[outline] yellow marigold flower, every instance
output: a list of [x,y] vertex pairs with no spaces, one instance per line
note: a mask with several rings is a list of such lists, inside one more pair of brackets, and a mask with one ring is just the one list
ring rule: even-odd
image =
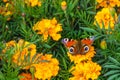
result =
[[118,0],[97,0],[98,3],[97,8],[102,7],[115,7],[116,5],[119,6],[120,5],[120,1]]
[[75,63],[79,63],[83,61],[90,60],[92,60],[90,59],[95,56],[93,55],[97,52],[94,51],[94,47],[93,46],[89,46],[90,50],[84,55],[78,54],[80,55],[73,55],[68,52],[69,53],[67,53],[72,63],[73,60],[74,62]]
[[[36,53],[36,45],[32,44],[31,44],[28,42],[21,39],[22,40],[19,40],[18,44],[17,44],[15,53],[12,58],[13,62],[21,66],[26,66],[24,67],[22,68],[24,69],[28,69],[31,67],[29,66],[33,63],[32,60],[33,57]],[[28,59],[29,58],[31,59]],[[27,60],[27,61],[26,62],[26,60]],[[29,62],[29,60],[30,60],[30,61]],[[31,64],[30,64],[30,63],[31,63]]]
[[2,51],[5,53],[7,49],[9,49],[11,47],[15,48],[15,50],[12,57],[12,61],[19,66],[20,66],[24,69],[29,69],[31,64],[32,64],[32,59],[33,57],[36,53],[36,45],[30,43],[21,39],[20,39],[17,44],[15,41],[11,41],[7,43],[6,44],[6,48]]
[[59,63],[58,60],[54,58],[51,57],[53,56],[49,54],[41,55],[43,54],[39,54],[40,58],[39,59],[40,62],[37,64],[33,64],[33,65],[35,68],[35,74],[34,72],[35,78],[36,78],[40,79],[45,80],[45,79],[50,80],[52,76],[56,76],[57,75],[59,70],[59,65],[58,67]]
[[12,40],[10,41],[6,44],[6,48],[7,47],[15,46],[16,45],[16,41]]
[[40,6],[41,6],[41,2],[39,1],[37,5]]
[[101,68],[102,67],[98,65],[98,64],[91,61],[87,61],[79,63],[72,67],[72,69],[71,69],[73,77],[69,79],[72,80],[76,80],[74,79],[79,80],[89,80],[89,79],[93,80],[97,79],[100,74]]
[[9,47],[14,47],[16,44],[17,43],[13,40],[12,40],[7,43],[6,44],[6,48],[1,51],[4,53],[5,53],[7,49],[11,48]]
[[4,15],[5,16],[11,15],[13,13],[11,11],[7,11]]
[[[29,73],[22,73],[18,75],[21,77],[20,80],[33,80],[32,75]],[[35,77],[34,80],[37,80]]]
[[10,3],[6,3],[5,8],[6,6],[6,8],[10,6]]
[[62,10],[66,10],[67,6],[67,5],[66,1],[62,1],[61,4],[61,6]]
[[10,15],[11,17],[14,12],[14,7],[13,2],[7,2],[4,6],[0,6],[0,14],[6,17],[7,21],[11,20],[10,19]]
[[104,0],[97,0],[98,3],[100,3]]
[[41,4],[40,0],[25,0],[25,3],[29,6],[35,7],[36,6],[41,6]]
[[75,76],[68,79],[70,80],[87,80],[81,75],[77,76]]
[[110,12],[111,8],[103,8],[101,11],[97,12],[96,17],[95,15],[95,20],[94,24],[96,25],[96,21],[100,26],[100,28],[103,28],[103,22],[104,24],[105,29],[108,29],[110,24],[110,28],[113,29],[114,29],[114,26],[117,21],[117,17],[118,18],[116,13],[114,13],[114,15]]
[[48,36],[52,37],[52,39],[57,41],[58,40],[62,37],[61,36],[58,32],[62,31],[62,28],[61,23],[60,25],[54,17],[52,20],[47,19],[43,19],[35,24],[33,27],[34,32],[35,31],[37,31],[38,34],[42,34],[43,35],[43,39],[46,40],[47,40]]

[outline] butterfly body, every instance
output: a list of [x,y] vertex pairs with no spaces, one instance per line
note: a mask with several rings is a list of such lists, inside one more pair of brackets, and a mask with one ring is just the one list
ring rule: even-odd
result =
[[82,54],[82,55],[87,53],[89,51],[89,47],[93,44],[94,38],[95,37],[90,37],[92,38],[88,38],[80,40],[75,40],[71,39],[71,40],[67,38],[62,39],[62,42],[67,49],[68,49],[70,53],[74,55],[81,54]]

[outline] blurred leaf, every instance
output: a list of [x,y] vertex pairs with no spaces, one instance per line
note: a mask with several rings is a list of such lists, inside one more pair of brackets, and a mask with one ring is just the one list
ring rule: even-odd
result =
[[120,66],[117,66],[113,64],[114,65],[110,64],[112,65],[108,65],[102,66],[106,68],[116,69],[120,69]]
[[108,59],[116,65],[119,65],[120,67],[120,63],[115,59],[109,56]]
[[112,70],[104,74],[104,76],[111,76],[109,75],[120,73],[120,70]]
[[4,75],[0,70],[0,80],[5,80]]
[[118,74],[111,75],[110,78],[109,76],[107,80],[117,80],[114,78],[118,78],[116,77],[120,76],[119,72]]
[[99,33],[95,30],[91,28],[83,27],[80,28],[84,30],[85,30],[85,31],[98,34]]

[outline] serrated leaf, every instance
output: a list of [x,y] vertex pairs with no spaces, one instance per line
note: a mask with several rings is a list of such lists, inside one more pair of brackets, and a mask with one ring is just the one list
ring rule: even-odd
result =
[[104,74],[104,76],[108,76],[112,74],[116,74],[116,73],[120,72],[120,70],[112,70]]
[[109,76],[107,80],[113,80],[117,77],[120,76],[120,74],[114,74],[116,75],[111,75],[110,78]]

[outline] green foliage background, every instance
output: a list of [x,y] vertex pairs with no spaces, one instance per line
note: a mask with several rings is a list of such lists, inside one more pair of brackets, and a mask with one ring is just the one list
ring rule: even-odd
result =
[[[94,17],[97,11],[96,8],[96,1],[94,0],[66,0],[67,4],[67,8],[64,12],[61,8],[61,4],[62,0],[43,0],[42,5],[43,6],[38,7],[34,7],[26,6],[23,2],[22,0],[12,0],[16,2],[14,4],[15,12],[11,17],[11,21],[6,21],[7,17],[0,15],[0,49],[1,53],[2,53],[2,50],[5,46],[5,42],[7,42],[11,40],[16,40],[23,39],[27,41],[31,42],[37,45],[37,50],[38,52],[47,53],[51,53],[59,60],[60,64],[60,69],[59,74],[55,77],[52,78],[52,80],[68,80],[71,75],[69,71],[70,68],[72,67],[73,63],[71,63],[66,53],[66,48],[62,45],[61,40],[61,39],[65,38],[80,39],[95,35],[96,39],[93,45],[94,45],[96,53],[95,58],[94,56],[93,61],[99,63],[102,67],[101,75],[99,76],[98,80],[120,80],[120,30],[120,22],[116,23],[114,32],[110,28],[107,35],[105,29],[100,29],[99,24],[96,27],[93,23],[94,21]],[[43,42],[41,41],[41,37],[35,33],[32,29],[33,25],[38,21],[44,18],[47,19],[51,19],[54,17],[56,18],[58,22],[62,24],[63,31],[61,32],[62,38],[58,41],[54,41],[50,38],[49,37],[48,42]],[[0,80],[18,80],[18,78],[19,68],[13,68],[11,64],[11,60],[9,60],[11,56],[12,50],[6,55],[3,55],[5,56],[5,61],[7,58],[8,62],[7,64],[4,60],[0,61]],[[103,49],[100,48],[100,44],[101,40],[106,40],[107,44],[107,48],[103,50]],[[4,5],[5,4],[1,1],[0,0],[0,5]],[[24,12],[25,16],[21,16]],[[109,34],[111,31],[112,31],[112,34]],[[2,54],[0,54],[0,56],[3,56]]]

